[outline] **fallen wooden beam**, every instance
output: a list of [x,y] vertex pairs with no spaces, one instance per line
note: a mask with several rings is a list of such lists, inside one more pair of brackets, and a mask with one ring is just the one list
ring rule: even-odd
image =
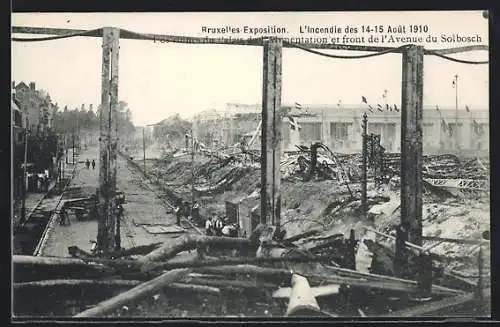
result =
[[220,294],[220,291],[221,292],[219,288],[205,285],[200,285],[183,283],[179,282],[180,283],[173,283],[164,287],[166,288],[170,288],[174,290],[178,290],[195,292],[199,293],[216,294]]
[[466,294],[462,295],[431,302],[414,307],[402,310],[396,311],[386,315],[382,315],[385,317],[410,317],[421,316],[432,313],[437,311],[467,303],[474,300],[475,296],[472,294]]
[[227,265],[248,264],[252,263],[253,264],[274,263],[279,262],[317,262],[322,260],[327,261],[331,258],[329,257],[320,257],[312,258],[300,256],[295,256],[291,257],[267,257],[245,258],[228,258],[208,261],[196,260],[181,262],[165,262],[161,263],[153,262],[146,262],[140,271],[147,272],[162,269],[173,269],[189,267],[189,268],[206,267],[213,267]]
[[[14,283],[13,286],[14,291],[24,290],[41,289],[60,287],[84,287],[86,288],[95,286],[100,288],[105,287],[105,288],[118,287],[133,287],[143,283],[143,281],[137,280],[129,280],[115,279],[111,280],[65,279],[58,279],[56,280],[45,280],[33,282],[28,282]],[[163,287],[167,289],[186,291],[215,294],[220,294],[220,289],[208,286],[183,283],[173,283]]]
[[228,247],[231,248],[243,248],[252,246],[251,242],[245,238],[217,237],[187,234],[172,241],[170,240],[155,250],[141,258],[137,260],[142,263],[153,261],[165,260],[173,258],[176,255],[181,252],[189,250],[193,250],[200,246]]
[[[340,286],[336,284],[332,284],[330,285],[326,285],[314,287],[311,287],[312,296],[317,297],[329,296],[340,293],[339,292],[339,288]],[[290,298],[292,293],[292,288],[290,287],[283,287],[275,291],[272,295],[273,298]]]
[[[402,284],[410,286],[416,286],[418,282],[410,280],[387,276],[360,272],[348,269],[328,266],[327,268],[332,272],[334,272],[342,276],[347,276],[357,278],[365,278],[372,281],[382,281],[393,282]],[[445,287],[438,285],[432,284],[432,290],[433,294],[441,294],[458,295],[466,293],[466,292]]]
[[14,290],[37,288],[69,287],[90,287],[94,286],[101,287],[120,287],[135,286],[143,282],[142,281],[134,280],[123,280],[119,279],[109,280],[100,280],[78,279],[57,279],[53,280],[44,280],[40,281],[28,282],[14,283],[13,286]]
[[88,267],[89,265],[88,263],[82,260],[73,258],[55,257],[30,256],[25,255],[13,255],[13,259],[12,261],[14,265],[35,265],[58,266],[84,266]]
[[279,286],[273,283],[260,282],[245,280],[223,280],[206,278],[196,277],[191,278],[186,278],[185,281],[187,283],[193,283],[193,284],[209,286],[220,288],[233,288],[266,289],[275,289]]
[[322,231],[320,230],[311,230],[306,232],[287,238],[282,241],[283,243],[287,243],[294,242],[301,239],[309,237],[315,235],[319,234]]
[[291,291],[290,298],[287,310],[285,316],[302,316],[317,315],[321,311],[317,302],[312,292],[309,284],[307,278],[296,274],[293,274],[291,282],[292,286]]
[[141,284],[129,290],[114,297],[97,304],[97,305],[74,316],[79,318],[88,317],[98,317],[103,316],[117,309],[121,306],[131,301],[152,293],[161,288],[185,277],[190,271],[189,269],[181,269],[169,271],[154,279]]
[[481,240],[461,239],[447,238],[431,236],[424,236],[421,238],[425,241],[436,241],[449,243],[464,244],[480,244],[489,245],[491,241],[485,239]]
[[[333,272],[331,275],[305,274],[304,277],[318,285],[321,283],[327,283],[339,285],[349,285],[353,287],[358,287],[397,291],[414,293],[419,291],[417,282],[408,280],[377,275],[360,273],[355,271],[345,270],[352,272],[348,277],[339,275]],[[214,273],[226,275],[239,274],[253,274],[264,277],[274,277],[277,279],[284,280],[291,277],[292,272],[285,269],[273,268],[267,268],[248,265],[243,265],[239,266],[232,266],[210,267],[195,268],[193,271],[205,273]],[[434,285],[433,288],[433,294],[449,295],[464,294],[465,292]]]

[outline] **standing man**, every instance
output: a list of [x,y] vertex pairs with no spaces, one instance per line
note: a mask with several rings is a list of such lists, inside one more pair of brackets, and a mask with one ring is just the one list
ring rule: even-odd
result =
[[211,236],[213,235],[212,228],[212,218],[210,217],[208,217],[205,223],[205,228],[206,234],[207,236]]
[[179,206],[178,205],[175,209],[176,217],[177,218],[176,223],[179,226],[181,226],[181,216],[183,215],[183,211],[181,207]]
[[90,166],[90,162],[88,158],[86,161],[86,167],[88,170]]
[[59,214],[60,218],[60,225],[62,225],[71,224],[68,214],[64,205],[63,205],[61,209],[60,210]]
[[221,218],[217,217],[215,221],[215,228],[216,236],[222,236],[222,230],[224,226],[223,222]]
[[96,165],[94,158],[92,161],[92,165],[93,171],[95,169],[95,165]]
[[121,204],[117,204],[116,209],[117,207],[117,218],[116,222],[117,226],[116,225],[117,231],[115,235],[115,248],[116,250],[120,250],[121,248],[121,230],[120,225],[121,227],[121,221],[123,217],[124,208],[123,207]]
[[195,201],[193,206],[191,210],[191,216],[195,224],[198,225],[200,222],[200,215],[199,204]]

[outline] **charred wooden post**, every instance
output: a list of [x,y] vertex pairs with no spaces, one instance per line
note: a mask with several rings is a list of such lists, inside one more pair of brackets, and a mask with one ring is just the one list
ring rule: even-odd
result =
[[408,269],[408,265],[407,264],[409,252],[406,246],[405,240],[408,239],[407,231],[404,230],[401,226],[397,226],[396,229],[395,252],[393,263],[393,269],[396,276],[401,277],[405,277]]
[[367,211],[367,154],[368,156],[367,147],[367,115],[368,114],[364,113],[362,123],[362,179],[361,184],[362,182],[361,189],[362,187],[361,196],[361,203],[362,213],[365,218]]
[[100,125],[100,165],[99,176],[100,188],[99,193],[100,197],[100,201],[103,205],[100,213],[97,242],[99,250],[105,253],[112,251],[114,247],[116,228],[116,211],[113,199],[116,191],[116,158],[117,142],[116,115],[118,104],[118,70],[119,36],[120,30],[116,28],[103,28],[103,51],[101,104]]
[[281,113],[281,84],[282,50],[282,44],[281,40],[271,38],[263,41],[263,87],[262,110],[261,175],[261,223],[275,225],[279,232],[281,203],[280,186],[280,169],[282,114]]
[[355,238],[355,232],[352,228],[350,231],[350,236],[346,243],[348,243],[346,257],[346,264],[347,262],[346,268],[354,270],[356,270],[356,250],[357,242]]
[[482,246],[481,243],[479,247],[478,262],[478,278],[476,295],[478,299],[478,300],[483,301],[484,299],[484,295],[483,288],[484,290],[483,263],[483,253]]
[[[422,244],[422,133],[423,95],[423,64],[424,50],[422,46],[408,45],[403,53],[402,64],[402,98],[401,121],[401,227],[405,233],[398,234],[407,238],[403,240],[421,246]],[[398,246],[401,246],[402,242],[398,242]]]
[[417,292],[417,296],[419,301],[430,300],[432,299],[432,289],[433,267],[432,258],[429,253],[422,252],[419,256],[420,269],[418,273],[417,282],[418,287],[419,291]]

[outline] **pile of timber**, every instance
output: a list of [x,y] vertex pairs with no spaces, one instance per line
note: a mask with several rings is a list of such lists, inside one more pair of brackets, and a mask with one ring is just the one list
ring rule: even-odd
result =
[[[404,295],[419,292],[418,283],[415,281],[370,273],[362,273],[355,270],[324,264],[332,261],[331,255],[317,255],[295,248],[279,255],[256,256],[258,245],[248,239],[191,235],[187,234],[170,242],[121,251],[107,257],[96,257],[76,247],[71,247],[69,251],[73,258],[13,256],[15,282],[14,287],[15,296],[27,290],[31,292],[35,290],[49,294],[56,290],[67,289],[103,292],[106,288],[111,291],[106,297],[87,304],[89,308],[75,315],[77,317],[100,317],[114,314],[124,306],[136,303],[145,297],[151,296],[164,289],[168,289],[199,294],[217,295],[244,290],[249,290],[260,294],[269,300],[282,298],[289,299],[288,308],[284,315],[333,315],[321,311],[315,299],[317,297],[338,295],[341,288],[346,285],[352,288],[397,292]],[[466,296],[467,292],[432,284],[432,293],[436,296]],[[220,257],[216,258],[207,256],[214,249],[229,249],[235,249],[239,253],[238,257]],[[301,268],[303,263],[310,264],[322,264],[326,269],[320,275]],[[195,250],[199,253],[197,259],[180,261],[178,256],[181,252]],[[297,238],[285,240],[279,244],[285,248],[290,247]],[[221,297],[221,303],[225,297]]]

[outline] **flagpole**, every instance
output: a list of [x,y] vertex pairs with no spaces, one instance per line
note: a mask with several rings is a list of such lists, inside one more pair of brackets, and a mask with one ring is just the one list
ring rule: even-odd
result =
[[455,96],[455,105],[456,109],[455,116],[455,139],[457,150],[459,153],[460,154],[459,136],[458,129],[459,131],[458,122],[458,74],[454,76]]

